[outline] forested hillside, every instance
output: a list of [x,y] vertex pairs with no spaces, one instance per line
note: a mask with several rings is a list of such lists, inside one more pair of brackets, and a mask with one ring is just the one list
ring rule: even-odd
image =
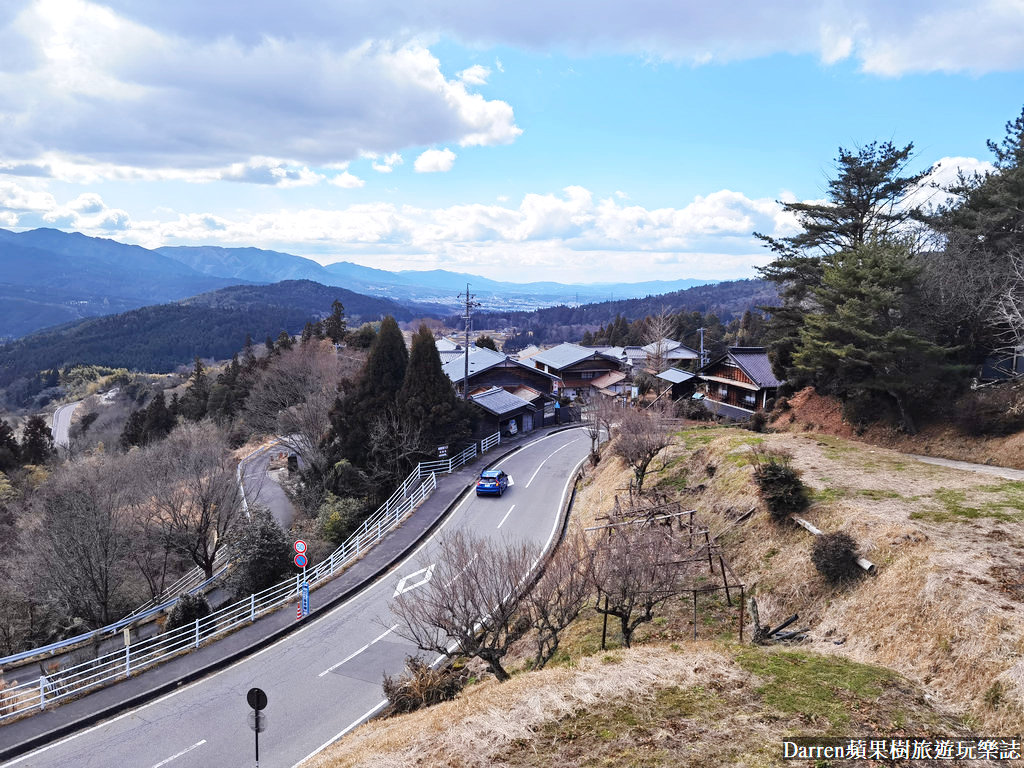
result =
[[296,335],[307,321],[327,316],[335,299],[342,301],[347,317],[354,322],[376,320],[387,313],[404,320],[413,318],[413,311],[392,301],[363,296],[341,288],[324,286],[308,281],[288,281],[268,286],[236,286],[197,296],[178,303],[151,306],[115,315],[92,318],[42,331],[0,348],[0,387],[41,371],[81,363],[155,372],[167,372],[198,357],[228,358],[242,347],[247,334],[260,343],[268,336],[276,337],[283,330]]

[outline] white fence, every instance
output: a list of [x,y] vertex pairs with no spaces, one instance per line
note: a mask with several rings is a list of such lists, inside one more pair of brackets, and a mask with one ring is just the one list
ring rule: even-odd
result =
[[[26,713],[43,709],[48,705],[129,676],[170,658],[193,649],[297,598],[301,589],[301,574],[225,607],[189,625],[142,640],[117,650],[20,684],[10,683],[0,689],[0,723]],[[394,493],[328,558],[307,570],[306,579],[312,589],[324,582],[358,558],[394,528],[436,489],[436,473],[454,471],[479,454],[475,444],[448,461],[420,463]],[[66,647],[82,638],[73,639],[1,659],[0,664]],[[94,634],[137,621],[141,616],[133,616]],[[500,442],[500,434],[487,438],[488,447],[492,447]],[[169,608],[173,601],[148,612]]]

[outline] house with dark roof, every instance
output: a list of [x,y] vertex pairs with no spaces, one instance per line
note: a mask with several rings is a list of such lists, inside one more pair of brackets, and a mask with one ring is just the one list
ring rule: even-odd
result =
[[730,347],[725,354],[711,361],[698,371],[706,398],[708,407],[713,408],[715,403],[719,403],[719,410],[723,415],[739,419],[747,419],[756,409],[766,407],[767,402],[775,397],[777,389],[783,382],[776,378],[764,347]]
[[[468,384],[470,393],[487,389],[496,386],[513,393],[523,386],[535,391],[548,400],[552,399],[558,382],[557,376],[534,367],[527,361],[520,361],[503,353],[493,351],[488,348],[471,346],[469,352],[469,375]],[[464,349],[461,354],[445,362],[442,368],[453,384],[461,396],[466,373],[466,359]]]
[[552,375],[560,379],[559,390],[566,397],[588,396],[592,382],[611,371],[618,371],[621,367],[620,359],[593,349],[566,342],[547,350],[537,353],[524,362],[531,363],[538,370]]
[[677,400],[681,397],[687,397],[692,395],[699,380],[696,374],[676,368],[670,368],[656,375],[661,382],[660,387],[671,386],[671,400]]
[[543,407],[539,408],[528,400],[495,386],[470,395],[469,401],[479,408],[483,416],[478,431],[483,435],[499,431],[504,435],[529,432],[543,424]]

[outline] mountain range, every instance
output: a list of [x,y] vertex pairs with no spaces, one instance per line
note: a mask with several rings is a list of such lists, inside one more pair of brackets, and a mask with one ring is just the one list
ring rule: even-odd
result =
[[[294,254],[251,248],[195,247],[179,246],[150,249],[106,239],[44,228],[17,233],[0,228],[0,340],[17,338],[36,330],[91,316],[112,314],[139,307],[170,302],[232,285],[276,283],[287,280],[308,280],[406,304],[431,306],[442,314],[460,306],[458,296],[468,285],[483,310],[498,311],[532,310],[541,307],[647,296],[665,293],[708,283],[691,279],[634,283],[566,284],[551,282],[520,283],[443,270],[392,272],[342,261],[326,265]],[[514,273],[511,265],[504,272]]]

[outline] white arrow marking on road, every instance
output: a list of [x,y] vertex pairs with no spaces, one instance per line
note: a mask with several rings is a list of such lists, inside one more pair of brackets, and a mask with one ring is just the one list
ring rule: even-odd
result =
[[514,478],[510,475],[508,475],[508,486],[510,487],[514,485]]
[[496,528],[500,529],[503,524],[507,519],[516,506],[513,504],[508,511],[501,520]]
[[[394,598],[404,593],[427,583],[431,580],[432,574],[436,564],[432,564],[429,566],[419,570],[402,578],[397,585],[394,594]],[[419,575],[423,574],[421,579],[412,583],[407,583]]]

